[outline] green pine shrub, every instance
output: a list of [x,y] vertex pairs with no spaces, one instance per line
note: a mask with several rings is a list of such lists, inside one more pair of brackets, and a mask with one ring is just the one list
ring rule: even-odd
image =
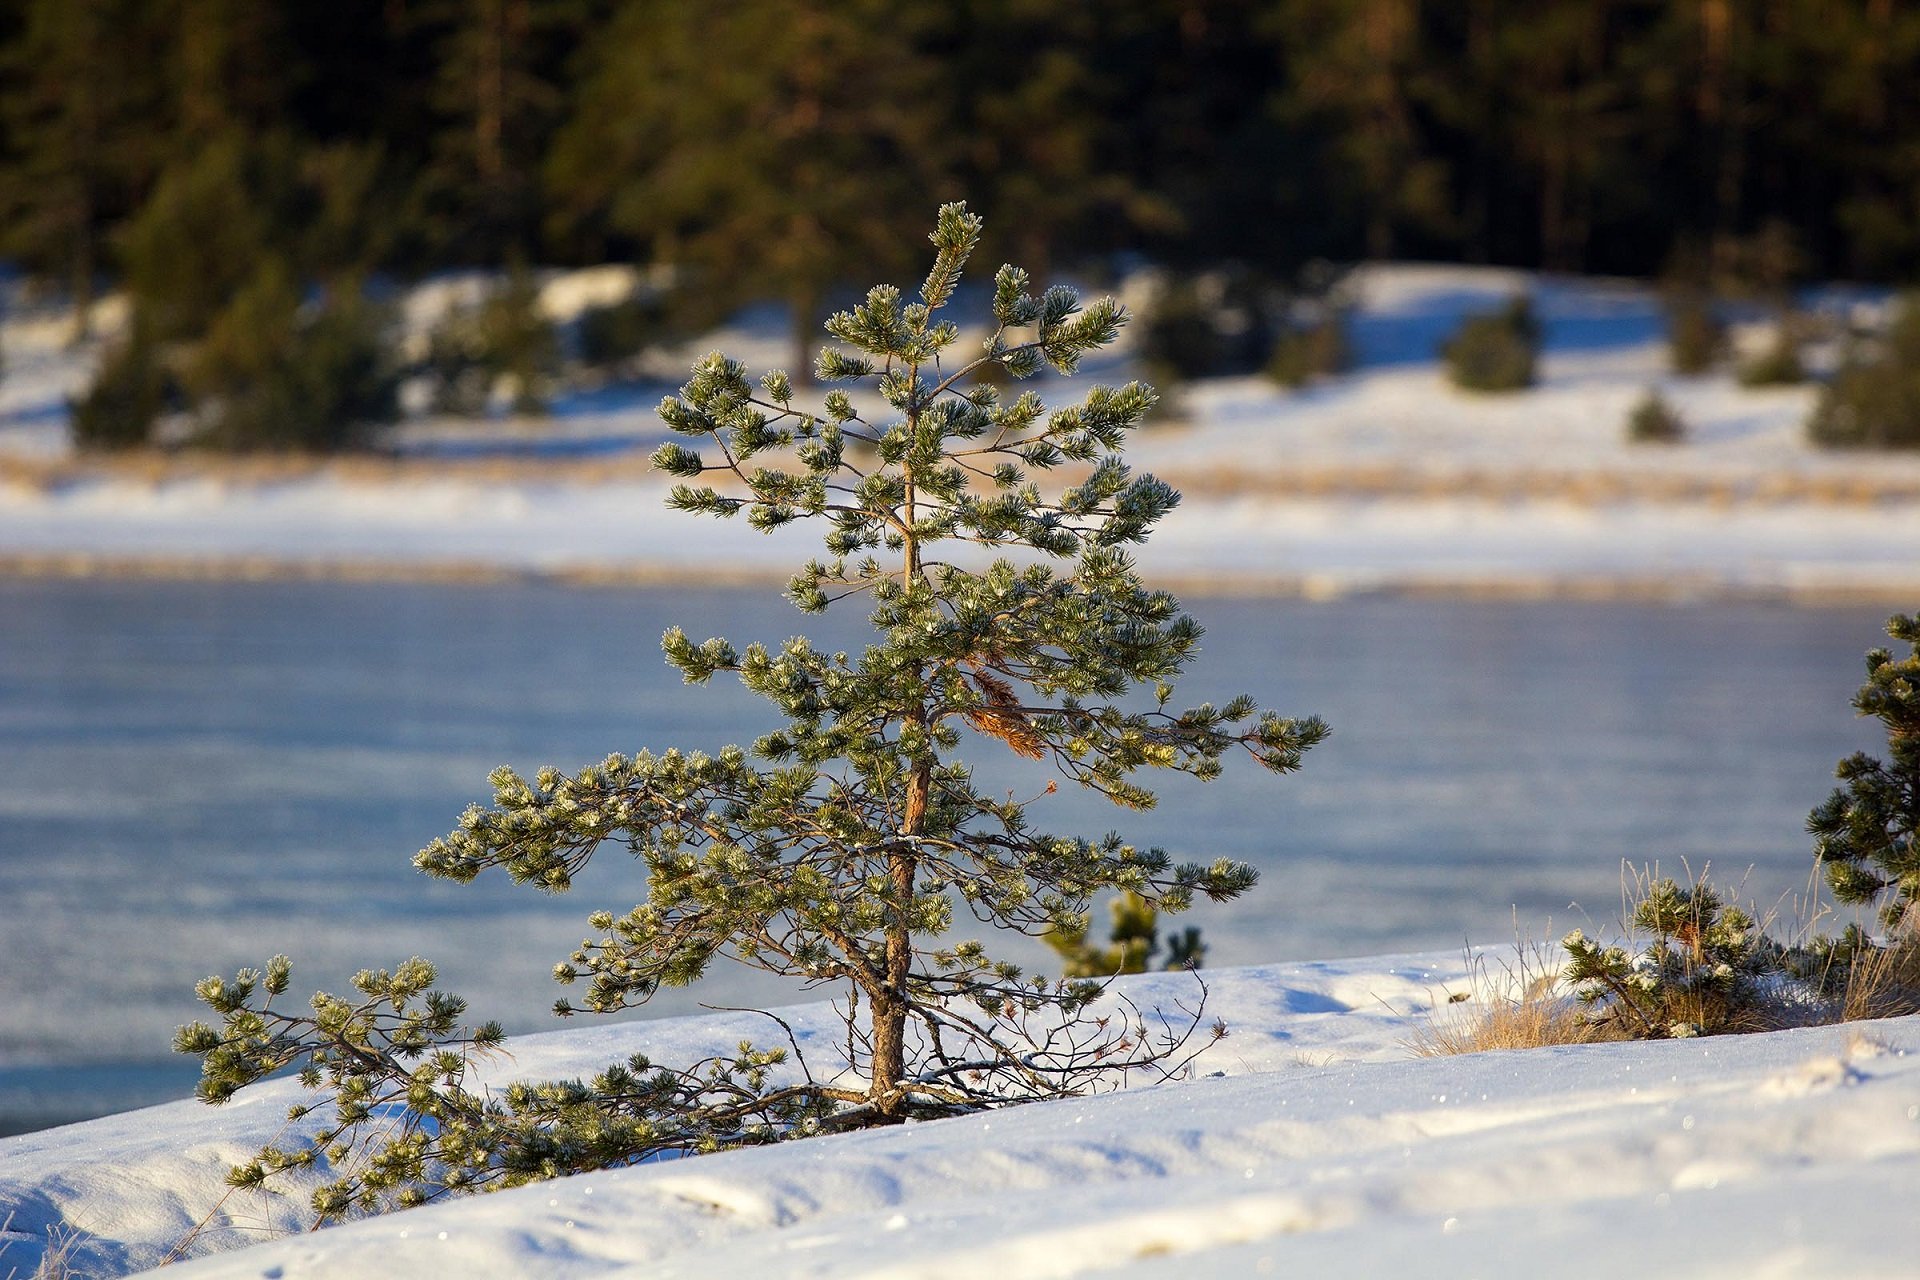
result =
[[1172,385],[1205,377],[1250,373],[1260,369],[1268,357],[1271,344],[1259,282],[1246,271],[1230,270],[1200,276],[1172,275],[1159,286],[1141,323],[1137,349],[1142,367],[1155,379]]
[[1727,330],[1714,308],[1711,297],[1697,289],[1671,293],[1666,304],[1666,331],[1670,366],[1677,375],[1694,376],[1709,372],[1725,355],[1728,342]]
[[1670,878],[1649,882],[1634,909],[1631,926],[1647,939],[1635,952],[1621,945],[1602,946],[1577,929],[1561,940],[1569,959],[1563,978],[1589,1010],[1588,1022],[1597,1032],[1632,1038],[1674,1038],[1769,1029],[1780,1024],[1768,976],[1785,972],[1781,949],[1759,930],[1751,914],[1726,904],[1704,881],[1683,888]]
[[[833,389],[806,405],[784,371],[752,381],[741,363],[714,352],[659,413],[686,442],[663,445],[653,465],[680,479],[669,505],[695,515],[744,518],[758,530],[813,520],[826,546],[792,578],[786,595],[807,613],[864,596],[875,634],[860,654],[828,653],[797,637],[774,649],[666,632],[665,655],[691,684],[730,674],[775,704],[780,722],[746,749],[610,756],[575,772],[495,770],[491,796],[415,857],[422,871],[459,882],[497,873],[547,892],[564,892],[604,844],[627,849],[649,874],[645,902],[588,916],[593,935],[554,970],[585,1010],[611,1014],[698,979],[718,957],[844,995],[846,1061],[815,1064],[749,1043],[689,1065],[630,1059],[589,1080],[518,1084],[488,1095],[471,1070],[502,1043],[496,1023],[463,1028],[464,1008],[421,959],[355,977],[353,996],[316,995],[307,1013],[277,1007],[291,980],[285,958],[198,989],[218,1021],[182,1027],[176,1047],[202,1058],[201,1098],[213,1103],[288,1067],[323,1094],[298,1146],[268,1148],[231,1175],[243,1187],[295,1169],[322,1181],[313,1205],[323,1219],[613,1165],[1081,1093],[1136,1071],[1174,1071],[1201,1013],[1166,1032],[1133,1012],[1096,1012],[1101,982],[1033,976],[956,930],[958,916],[1032,938],[1087,930],[1089,900],[1103,891],[1132,892],[1163,915],[1246,892],[1257,876],[1242,863],[1180,864],[1161,849],[1037,830],[1028,803],[978,789],[959,749],[1008,750],[1134,810],[1156,801],[1135,775],[1147,768],[1215,778],[1231,752],[1287,774],[1328,731],[1319,719],[1260,714],[1250,697],[1169,709],[1201,631],[1171,595],[1142,584],[1129,553],[1179,501],[1171,487],[1124,464],[1124,443],[1155,403],[1146,385],[1093,386],[1079,403],[1051,411],[1031,389],[1008,397],[972,375],[997,364],[1019,381],[1047,369],[1069,376],[1129,318],[1108,298],[1085,306],[1064,286],[1033,294],[1025,272],[1004,265],[992,280],[990,336],[969,354],[945,311],[983,225],[957,203],[939,210],[934,264],[916,301],[885,285],[830,320],[815,374]],[[984,563],[949,552],[954,542],[1017,555]],[[1070,464],[1075,483],[1047,483]]]
[[1509,300],[1500,310],[1467,316],[1455,334],[1442,345],[1441,353],[1453,385],[1470,391],[1498,393],[1522,390],[1534,385],[1541,338],[1540,328],[1529,297],[1521,296]]
[[498,387],[506,390],[513,413],[531,416],[544,415],[560,368],[560,346],[554,325],[539,309],[537,287],[529,271],[519,268],[476,305],[451,309],[430,334],[426,372],[433,386],[433,407],[439,412],[470,417],[484,416]]
[[305,307],[289,271],[271,259],[216,320],[193,356],[187,382],[204,423],[196,442],[220,449],[330,452],[363,444],[370,430],[397,417],[400,372],[390,350],[391,312],[345,287],[331,291],[317,306]]
[[1756,388],[1797,385],[1805,381],[1807,374],[1801,355],[1801,345],[1797,321],[1790,315],[1777,322],[1769,345],[1757,355],[1742,363],[1736,376],[1741,387]]
[[1347,372],[1351,368],[1352,355],[1344,317],[1335,310],[1304,324],[1289,324],[1283,327],[1270,352],[1264,371],[1269,379],[1286,388],[1295,389],[1315,380]]
[[1838,899],[1847,904],[1876,905],[1887,927],[1912,934],[1920,924],[1920,755],[1920,615],[1894,615],[1885,626],[1890,639],[1907,644],[1909,652],[1898,659],[1886,648],[1875,648],[1866,655],[1867,677],[1852,700],[1857,713],[1881,720],[1889,741],[1886,761],[1861,752],[1845,758],[1835,770],[1841,784],[1808,816],[1807,829],[1815,837],[1815,855]]
[[1817,445],[1835,448],[1920,448],[1920,301],[1910,297],[1904,302],[1885,337],[1875,346],[1854,349],[1824,389],[1808,423],[1809,438]]
[[1655,389],[1650,388],[1631,410],[1627,420],[1627,439],[1633,443],[1674,444],[1684,440],[1687,425],[1680,416]]
[[156,341],[198,339],[250,281],[274,238],[277,175],[268,156],[236,135],[227,135],[195,150],[191,159],[166,169],[153,193],[121,233],[119,247],[130,294],[151,325]]
[[616,368],[634,359],[648,349],[673,335],[665,300],[655,294],[639,294],[620,301],[586,308],[578,319],[577,333],[580,358],[590,368]]
[[162,359],[160,347],[151,337],[149,325],[137,315],[127,334],[107,347],[93,381],[82,395],[68,402],[70,423],[75,445],[85,452],[107,451],[138,447],[148,443],[156,420],[178,401],[178,391]]
[[[1062,958],[1065,978],[1097,978],[1148,972],[1160,949],[1158,909],[1140,893],[1128,890],[1109,905],[1112,920],[1108,946],[1098,946],[1088,941],[1089,922],[1072,928],[1049,931],[1043,938],[1051,949]],[[1197,928],[1189,927],[1167,939],[1168,954],[1163,968],[1172,970],[1201,967],[1207,948]]]

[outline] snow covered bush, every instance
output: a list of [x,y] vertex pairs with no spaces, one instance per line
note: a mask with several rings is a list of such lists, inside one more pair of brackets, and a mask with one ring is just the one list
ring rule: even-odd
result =
[[[291,981],[286,960],[198,988],[219,1021],[182,1028],[177,1047],[204,1060],[200,1095],[211,1103],[288,1066],[331,1097],[310,1142],[266,1150],[232,1176],[250,1187],[285,1169],[325,1170],[313,1203],[323,1218],[616,1164],[1083,1092],[1137,1070],[1172,1071],[1199,1008],[1160,1018],[1102,998],[1101,982],[1032,976],[955,931],[957,918],[1034,937],[1085,930],[1093,896],[1128,891],[1163,914],[1245,893],[1257,878],[1243,863],[1179,864],[1161,849],[1046,832],[1033,822],[1055,781],[1026,801],[976,788],[958,747],[996,744],[1133,810],[1156,801],[1134,775],[1151,768],[1215,778],[1230,751],[1285,774],[1328,732],[1322,721],[1259,714],[1250,697],[1170,711],[1173,688],[1201,633],[1171,595],[1143,585],[1128,553],[1179,500],[1161,480],[1132,473],[1119,454],[1155,401],[1148,386],[1092,387],[1080,403],[1049,412],[1032,390],[1006,400],[981,372],[1073,374],[1083,356],[1111,342],[1128,317],[1111,299],[1083,307],[1069,288],[1030,293],[1026,273],[1006,265],[994,277],[986,343],[956,361],[957,326],[943,318],[982,224],[957,203],[939,210],[934,265],[914,302],[887,285],[830,319],[815,373],[834,389],[804,408],[783,371],[751,381],[741,364],[715,352],[659,413],[689,444],[664,444],[652,461],[675,477],[674,508],[773,529],[804,520],[824,525],[825,552],[791,579],[787,596],[807,613],[864,596],[876,635],[860,655],[824,652],[798,637],[775,649],[666,633],[665,654],[691,684],[732,673],[778,708],[781,722],[746,749],[611,756],[574,773],[495,771],[491,806],[474,806],[415,859],[421,870],[459,882],[497,871],[546,892],[565,892],[604,844],[622,846],[648,869],[647,901],[589,917],[594,935],[555,969],[588,1011],[612,1013],[699,978],[717,957],[845,995],[845,1059],[826,1071],[778,1044],[670,1066],[635,1058],[589,1080],[518,1084],[494,1094],[474,1084],[473,1065],[501,1044],[497,1025],[461,1030],[464,1009],[421,960],[355,977],[356,996],[316,995],[307,1014],[275,1008]],[[1077,483],[1042,486],[1049,473],[1071,464]]]
[[1909,298],[1903,303],[1888,332],[1879,342],[1854,348],[1825,388],[1808,423],[1808,435],[1815,444],[1836,448],[1920,448],[1920,299]]
[[1451,382],[1462,389],[1483,392],[1503,392],[1521,390],[1533,385],[1541,338],[1540,327],[1529,298],[1519,295],[1496,311],[1470,315],[1440,349]]

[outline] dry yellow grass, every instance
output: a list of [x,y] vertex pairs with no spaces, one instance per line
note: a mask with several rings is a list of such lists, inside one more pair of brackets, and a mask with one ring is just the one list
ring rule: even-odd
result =
[[1909,1016],[1920,1012],[1920,939],[1910,938],[1856,957],[1848,972],[1848,979],[1839,1001],[1839,1020],[1847,1022],[1889,1017]]
[[[1819,977],[1790,978],[1788,955],[1807,956],[1818,926],[1829,920],[1831,910],[1820,903],[1818,879],[1811,882],[1807,896],[1794,901],[1790,927],[1781,924],[1781,905],[1757,919],[1756,932],[1769,937],[1787,936],[1779,967],[1744,999],[1732,1002],[1710,991],[1667,990],[1651,1016],[1656,1027],[1690,1024],[1711,1034],[1743,1034],[1920,1014],[1920,932],[1907,928],[1885,943],[1854,954],[1843,982]],[[1515,959],[1492,970],[1485,955],[1470,955],[1468,983],[1437,1001],[1426,1024],[1408,1038],[1407,1047],[1417,1056],[1426,1057],[1615,1040],[1638,1033],[1628,1018],[1600,1019],[1562,986],[1563,960],[1558,950],[1522,938]],[[1622,867],[1623,919],[1631,921],[1659,878],[1658,867]],[[1688,868],[1688,882],[1705,884],[1705,871],[1697,879]]]
[[1493,972],[1483,954],[1470,957],[1468,988],[1450,993],[1444,1003],[1437,1002],[1427,1022],[1408,1039],[1408,1048],[1418,1057],[1438,1057],[1488,1051],[1586,1043],[1606,1037],[1590,1025],[1579,1002],[1559,988],[1560,967],[1546,947],[1522,941],[1515,960]]

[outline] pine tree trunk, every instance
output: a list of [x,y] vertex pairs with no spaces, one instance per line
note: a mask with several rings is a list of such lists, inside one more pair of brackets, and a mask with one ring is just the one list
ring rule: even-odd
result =
[[[907,985],[913,953],[910,920],[917,870],[917,838],[923,834],[931,779],[930,764],[917,762],[908,778],[899,833],[903,844],[889,855],[888,874],[892,913],[885,932],[886,992],[873,1000],[874,1045],[870,1092],[878,1113],[892,1123],[904,1119],[906,1097],[897,1091],[906,1074],[905,1029],[908,1012]],[[917,541],[912,532],[916,516],[916,487],[911,467],[905,467],[902,513],[907,530],[904,551],[904,584],[910,588],[922,572]],[[904,717],[904,724],[923,731],[928,726],[924,702],[917,702]],[[917,413],[909,413],[909,430],[917,423]]]
[[[888,989],[884,997],[873,1000],[874,1046],[872,1072],[872,1090],[878,1114],[896,1122],[904,1117],[906,1098],[897,1091],[906,1074],[905,1029],[908,1012],[906,989],[912,957],[911,936],[908,919],[915,887],[917,857],[911,847],[894,852],[889,859],[889,890],[894,902],[894,915],[886,930],[885,966]],[[919,765],[909,779],[901,835],[913,838],[923,833],[925,808],[930,781],[928,768]]]

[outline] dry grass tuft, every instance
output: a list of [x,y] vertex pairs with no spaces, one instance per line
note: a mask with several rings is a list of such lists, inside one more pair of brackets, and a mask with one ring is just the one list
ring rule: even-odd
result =
[[[76,1268],[75,1255],[84,1236],[78,1230],[65,1227],[54,1227],[41,1243],[42,1252],[37,1265],[30,1274],[11,1267],[0,1273],[0,1280],[85,1280],[85,1274]],[[6,1266],[5,1252],[18,1236],[9,1231],[14,1216],[10,1212],[0,1224],[0,1235],[12,1235],[14,1239],[0,1240],[0,1267]]]
[[1408,1048],[1418,1057],[1440,1057],[1486,1051],[1587,1043],[1608,1037],[1589,1023],[1579,1002],[1560,989],[1560,966],[1546,946],[1523,940],[1512,963],[1502,961],[1498,972],[1491,971],[1485,955],[1469,956],[1469,990],[1449,993],[1444,1003],[1436,1002],[1428,1021],[1408,1039]]
[[1515,959],[1491,970],[1486,956],[1470,956],[1467,987],[1437,997],[1427,1023],[1405,1042],[1413,1055],[1425,1057],[1662,1036],[1743,1034],[1920,1014],[1920,931],[1909,928],[1876,945],[1851,927],[1844,947],[1814,931],[1831,913],[1819,900],[1816,881],[1782,926],[1781,903],[1762,917],[1723,904],[1689,867],[1686,897],[1652,868],[1623,867],[1622,888],[1625,947],[1606,951],[1587,943],[1589,976],[1569,984],[1572,966],[1553,948],[1522,939]]
[[1844,988],[1839,999],[1839,1021],[1848,1022],[1920,1014],[1920,938],[1908,937],[1898,942],[1858,954],[1849,967]]

